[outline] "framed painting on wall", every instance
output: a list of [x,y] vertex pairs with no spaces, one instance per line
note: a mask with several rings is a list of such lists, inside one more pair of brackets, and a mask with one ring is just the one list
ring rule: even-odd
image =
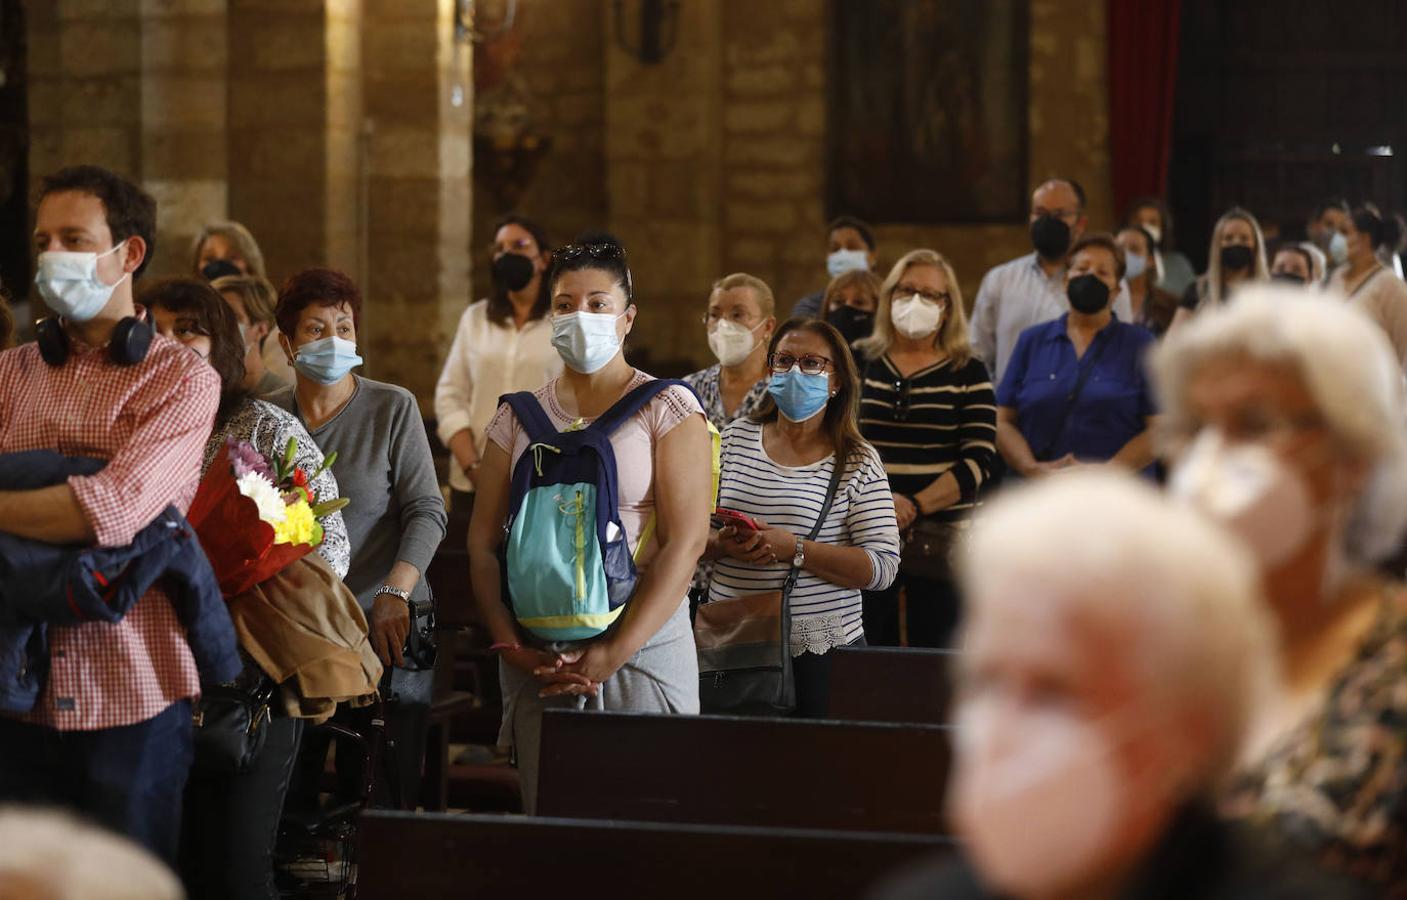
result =
[[874,222],[922,224],[1023,222],[1027,214],[1028,78],[1029,0],[831,0],[828,99],[827,203],[830,214],[852,214]]

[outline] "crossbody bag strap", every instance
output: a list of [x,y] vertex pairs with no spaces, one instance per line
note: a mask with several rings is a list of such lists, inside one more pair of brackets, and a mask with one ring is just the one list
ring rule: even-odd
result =
[[[789,657],[791,652],[791,623],[792,619],[789,606],[790,595],[800,573],[800,569],[795,565],[793,556],[793,562],[784,581],[781,596],[781,647],[784,657]],[[823,502],[817,519],[810,531],[804,539],[814,541],[827,519],[844,473],[846,461],[841,459],[837,450],[835,464]]]
[[1065,433],[1070,418],[1088,380],[1098,363],[1100,357],[1111,338],[1100,341],[1101,332],[1094,341],[1079,369],[1076,383],[1069,394],[1059,420],[1059,424],[1050,441],[1036,457],[1037,461],[1049,461],[1048,457]]

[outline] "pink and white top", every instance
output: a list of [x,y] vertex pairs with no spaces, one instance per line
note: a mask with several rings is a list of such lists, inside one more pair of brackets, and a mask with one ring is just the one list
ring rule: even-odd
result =
[[[654,508],[654,447],[659,440],[691,415],[704,415],[695,395],[684,387],[671,386],[660,393],[612,435],[611,441],[616,457],[618,484],[618,510],[632,552]],[[487,427],[487,439],[510,455],[511,465],[515,465],[529,445],[528,436],[510,407],[502,404]],[[556,389],[559,379],[554,379],[533,393],[559,432],[578,422],[589,424],[595,419],[582,419],[565,412],[557,400]],[[625,392],[629,391],[654,378],[637,370]],[[640,554],[640,569],[646,568],[656,549],[652,544]]]

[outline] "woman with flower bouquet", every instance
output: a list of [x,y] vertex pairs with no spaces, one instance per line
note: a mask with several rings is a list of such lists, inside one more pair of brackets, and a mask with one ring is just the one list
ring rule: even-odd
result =
[[[242,389],[244,341],[234,314],[218,293],[201,280],[176,279],[152,285],[142,297],[159,332],[182,342],[212,365],[222,378],[222,397],[205,453],[204,476],[190,515],[227,599],[238,597],[307,557],[307,562],[329,570],[329,581],[337,584],[347,570],[350,553],[337,482],[317,445],[296,417]],[[275,900],[272,860],[277,829],[304,723],[271,703],[262,745],[241,773],[211,773],[198,759],[187,787],[180,866],[192,897]],[[248,665],[233,687],[245,692],[270,694],[271,682],[242,645]]]

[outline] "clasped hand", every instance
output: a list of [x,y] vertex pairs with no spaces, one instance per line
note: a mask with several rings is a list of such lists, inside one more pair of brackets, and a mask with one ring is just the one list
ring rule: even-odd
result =
[[739,530],[733,526],[726,526],[718,531],[718,547],[724,556],[757,565],[769,565],[784,559],[789,560],[795,555],[796,536],[783,528],[769,526],[760,518],[755,520],[760,527],[757,531]]
[[584,648],[555,653],[524,647],[503,653],[503,658],[509,664],[534,676],[542,685],[538,693],[542,698],[571,695],[597,696],[602,684],[618,671],[624,660],[618,660],[610,638],[602,638],[587,644]]

